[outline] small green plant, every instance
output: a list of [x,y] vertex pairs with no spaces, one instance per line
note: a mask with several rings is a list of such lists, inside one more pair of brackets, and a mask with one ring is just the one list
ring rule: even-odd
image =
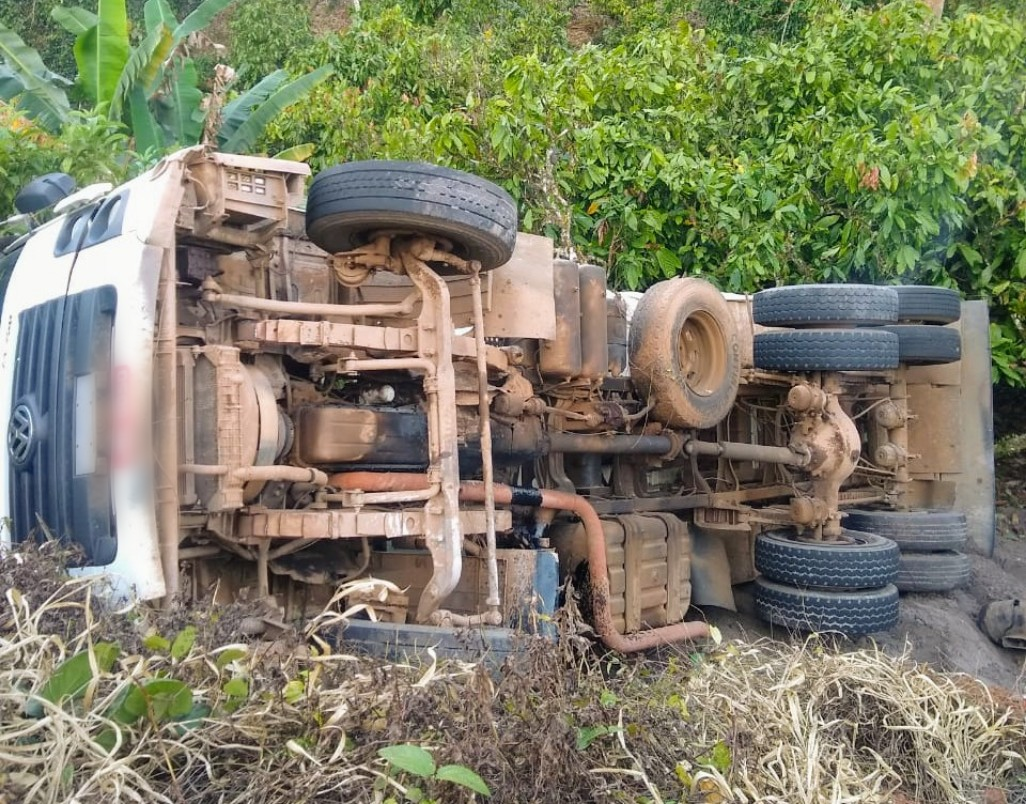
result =
[[[490,797],[491,793],[490,789],[477,773],[463,765],[449,764],[437,767],[432,754],[420,746],[409,744],[385,746],[377,751],[378,756],[388,763],[388,774],[382,779],[383,785],[393,781],[396,771],[404,773],[424,782],[448,782],[485,797]],[[427,798],[422,788],[415,784],[400,788],[405,801],[427,804],[439,800]],[[395,802],[394,797],[385,801]]]

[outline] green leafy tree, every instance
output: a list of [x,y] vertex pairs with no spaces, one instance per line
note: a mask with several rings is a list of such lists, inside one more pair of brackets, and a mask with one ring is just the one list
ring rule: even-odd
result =
[[754,36],[744,47],[686,22],[625,36],[616,44],[560,52],[529,47],[508,58],[501,43],[452,29],[456,4],[428,26],[394,6],[357,18],[349,31],[323,39],[291,67],[332,62],[336,77],[270,125],[266,141],[273,150],[299,142],[318,142],[317,166],[357,158],[426,159],[481,173],[503,184],[520,202],[522,227],[551,235],[580,254],[606,264],[613,284],[634,289],[678,273],[705,275],[726,290],[749,291],[779,282],[936,282],[991,301],[996,369],[1009,381],[1024,382],[1026,348],[1026,20],[999,10],[977,13],[962,9],[937,21],[924,3],[911,1],[854,9],[829,0],[810,1],[803,10],[807,22],[787,38]]

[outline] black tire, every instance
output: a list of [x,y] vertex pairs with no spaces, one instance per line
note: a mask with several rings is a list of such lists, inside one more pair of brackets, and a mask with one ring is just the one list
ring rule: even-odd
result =
[[366,243],[368,235],[375,230],[393,230],[431,234],[452,241],[456,256],[480,262],[483,270],[491,270],[507,262],[513,254],[518,226],[516,203],[504,190],[491,182],[468,173],[429,164],[393,161],[365,161],[339,165],[322,171],[312,181],[308,195],[306,213],[306,233],[316,245],[330,253],[347,251]]
[[898,623],[898,589],[893,585],[887,585],[879,589],[849,592],[800,589],[759,578],[755,582],[754,602],[757,615],[770,623],[801,631],[824,632],[836,632],[849,637],[856,637],[888,630]]
[[892,288],[872,285],[842,284],[833,285],[811,284],[776,287],[758,292],[753,297],[753,319],[757,325],[785,327],[810,327],[836,325],[878,325],[898,322],[898,295]]
[[881,329],[894,333],[898,338],[899,361],[911,365],[931,365],[952,363],[961,359],[961,335],[957,329],[926,324],[911,324],[881,327]]
[[923,552],[964,549],[968,539],[968,529],[966,517],[962,512],[934,509],[902,511],[855,509],[848,510],[843,522],[845,529],[874,533],[894,541],[902,552],[913,551]]
[[754,364],[756,368],[784,371],[849,371],[895,369],[899,364],[898,335],[875,328],[871,329],[804,330],[763,332],[754,335]]
[[971,561],[968,555],[956,552],[946,551],[933,553],[908,553],[902,555],[895,585],[900,591],[913,592],[945,592],[964,587],[969,584],[971,576]]
[[915,285],[895,286],[899,302],[898,323],[948,324],[959,320],[961,316],[961,298],[958,292],[949,288]]
[[740,382],[741,352],[737,329],[727,303],[718,289],[705,280],[689,276],[656,283],[644,293],[633,315],[628,344],[632,381],[640,396],[653,404],[651,415],[653,419],[673,427],[705,429],[713,427],[729,414],[734,404]]
[[846,541],[830,543],[795,540],[793,528],[762,532],[755,542],[755,567],[769,580],[800,587],[811,587],[830,590],[850,590],[878,588],[894,582],[898,572],[899,550],[893,542],[876,534],[845,530],[842,535]]

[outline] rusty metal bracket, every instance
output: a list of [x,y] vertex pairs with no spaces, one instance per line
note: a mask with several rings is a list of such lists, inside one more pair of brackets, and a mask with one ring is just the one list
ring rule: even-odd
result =
[[424,505],[426,541],[433,561],[433,574],[420,599],[417,614],[418,622],[426,622],[457,585],[462,571],[462,534],[460,525],[458,492],[459,488],[458,437],[455,373],[452,362],[453,340],[449,292],[445,281],[427,265],[424,258],[435,255],[434,242],[426,239],[415,240],[401,256],[405,272],[420,292],[423,302],[418,320],[418,345],[421,359],[434,365],[431,387],[424,383],[429,405],[428,442],[430,466],[440,480],[439,492]]

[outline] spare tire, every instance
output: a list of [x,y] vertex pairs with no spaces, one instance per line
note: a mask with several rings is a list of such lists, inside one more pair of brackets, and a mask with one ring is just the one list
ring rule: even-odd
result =
[[896,543],[901,551],[926,551],[960,550],[966,545],[968,538],[968,527],[965,514],[959,511],[935,509],[923,509],[903,511],[862,509],[848,509],[843,520],[844,527],[851,530],[875,533],[885,537]]
[[957,329],[926,324],[909,324],[881,327],[898,336],[899,361],[909,365],[932,365],[956,362],[961,359],[961,335]]
[[918,285],[894,286],[898,296],[898,323],[909,323],[948,324],[959,320],[961,316],[961,298],[958,292],[948,288]]
[[480,261],[482,270],[491,270],[507,262],[513,254],[518,225],[516,204],[506,191],[489,181],[461,171],[423,163],[392,161],[365,161],[339,165],[320,172],[312,181],[307,199],[306,228],[309,238],[319,247],[330,253],[344,252],[365,244],[373,231],[388,230],[430,235],[451,241],[455,255],[464,259]]
[[899,364],[899,351],[898,336],[878,328],[866,329],[834,329],[784,330],[759,333],[754,336],[754,364],[756,368],[781,371],[863,371],[895,369]]
[[741,358],[739,335],[728,305],[718,289],[705,280],[689,277],[668,280],[655,284],[644,293],[633,314],[628,337],[629,362],[633,384],[643,399],[652,404],[651,417],[671,427],[702,429],[712,428],[732,410],[740,382]]
[[875,325],[896,323],[898,319],[898,296],[893,288],[880,286],[851,284],[807,284],[771,288],[756,293],[753,298],[753,318],[756,324],[777,327],[797,327]]
[[933,553],[912,553],[902,554],[895,584],[900,591],[919,592],[944,592],[968,586],[971,579],[972,568],[970,556],[962,553],[946,551]]

